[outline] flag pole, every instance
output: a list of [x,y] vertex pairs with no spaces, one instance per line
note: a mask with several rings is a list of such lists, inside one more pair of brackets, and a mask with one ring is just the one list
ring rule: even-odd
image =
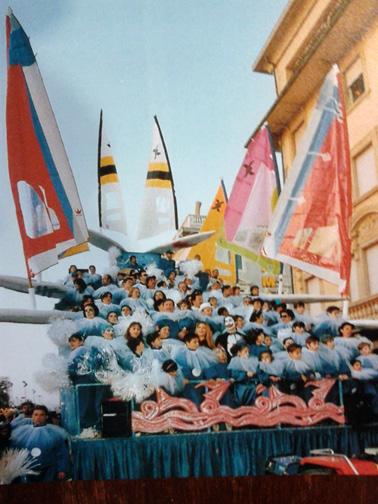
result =
[[345,319],[349,318],[349,299],[344,299],[342,305],[342,314]]
[[28,261],[25,255],[24,256],[28,280],[28,292],[32,310],[36,310],[37,308],[35,292],[35,289],[32,283],[31,273],[28,265]]
[[177,231],[179,227],[178,220],[178,215],[177,202],[175,189],[174,184],[173,176],[172,172],[169,158],[168,153],[163,135],[158,120],[157,116],[155,114],[154,119],[155,123],[158,129],[164,150],[171,179],[172,188],[172,192],[174,205],[174,209],[175,227]]
[[[263,126],[267,129],[267,130],[272,153],[275,170],[275,174],[277,190],[278,197],[280,195],[285,178],[285,163],[283,151],[281,151],[282,161],[282,183],[281,183],[277,161],[275,153],[275,148],[273,138],[269,125],[266,120]],[[278,289],[277,293],[279,296],[283,294],[283,280],[284,264],[280,261],[280,272],[278,278]],[[291,281],[291,290],[294,291],[293,286],[293,281]],[[292,277],[292,268],[290,268],[291,275]]]

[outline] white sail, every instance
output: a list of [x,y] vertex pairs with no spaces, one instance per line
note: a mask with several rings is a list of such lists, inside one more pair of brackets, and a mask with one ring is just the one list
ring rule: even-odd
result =
[[159,125],[156,117],[154,117],[153,139],[145,187],[143,204],[139,222],[138,233],[138,239],[146,238],[158,235],[166,231],[178,229],[177,211],[173,180],[168,157],[166,149]]
[[103,122],[103,115],[101,110],[100,118],[99,137],[98,170],[99,206],[99,219],[100,229],[115,231],[126,235],[126,219],[121,187],[119,180],[117,171],[111,149],[111,145],[105,133]]

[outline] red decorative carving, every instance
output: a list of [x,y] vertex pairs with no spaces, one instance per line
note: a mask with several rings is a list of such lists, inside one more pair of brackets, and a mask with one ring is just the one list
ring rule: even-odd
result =
[[172,397],[162,390],[157,390],[157,401],[146,400],[142,403],[139,411],[134,411],[132,415],[133,432],[156,433],[174,430],[183,431],[197,431],[204,430],[221,423],[237,428],[246,426],[271,427],[281,424],[296,426],[312,426],[328,418],[340,424],[345,423],[344,408],[331,403],[326,403],[325,398],[336,380],[331,379],[324,379],[319,381],[309,382],[305,385],[314,387],[311,400],[307,403],[298,396],[282,394],[274,385],[268,389],[260,388],[259,393],[267,393],[267,395],[258,395],[254,406],[244,406],[234,409],[220,404],[221,399],[231,384],[227,381],[218,381],[210,380],[199,385],[207,387],[208,391],[204,393],[205,398],[199,408],[191,401],[183,398]]

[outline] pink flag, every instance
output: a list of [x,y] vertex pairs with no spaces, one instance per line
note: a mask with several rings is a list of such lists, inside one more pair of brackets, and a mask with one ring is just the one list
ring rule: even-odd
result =
[[267,126],[263,126],[248,145],[248,149],[233,186],[226,210],[224,220],[226,239],[257,254],[259,254],[273,211],[274,206],[277,199],[277,189],[279,185],[276,164],[269,131]]

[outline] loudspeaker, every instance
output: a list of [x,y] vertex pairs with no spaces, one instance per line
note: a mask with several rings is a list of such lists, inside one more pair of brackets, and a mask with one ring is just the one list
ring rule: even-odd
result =
[[132,435],[132,431],[131,412],[132,414],[131,402],[126,402],[119,399],[113,399],[102,401],[102,437],[129,437]]

